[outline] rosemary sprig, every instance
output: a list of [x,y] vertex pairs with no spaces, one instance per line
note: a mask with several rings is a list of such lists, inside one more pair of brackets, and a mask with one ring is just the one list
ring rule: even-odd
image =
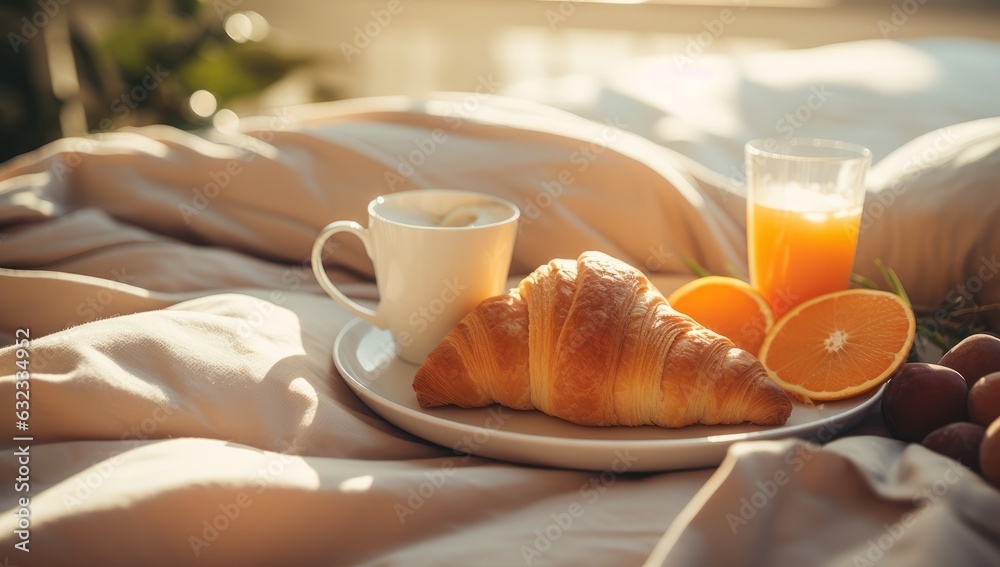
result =
[[[973,334],[984,332],[986,327],[982,313],[1000,309],[1000,305],[976,305],[973,298],[960,295],[951,300],[946,300],[936,307],[914,306],[910,300],[901,281],[895,271],[883,263],[879,258],[875,262],[890,289],[906,301],[914,311],[916,322],[916,331],[918,335],[932,345],[945,352],[963,339]],[[855,284],[872,289],[880,289],[874,281],[854,273],[852,280]]]
[[866,277],[856,273],[854,273],[851,278],[851,282],[856,284],[862,287],[875,290],[880,290],[879,286],[872,280]]
[[744,274],[735,266],[728,262],[727,262],[725,266],[727,273],[732,277],[748,283],[749,283],[749,277],[745,274]]
[[876,259],[875,261],[887,283],[892,289],[895,294],[899,295],[912,309],[912,305],[904,288],[895,271],[885,265],[880,259]]
[[687,268],[697,277],[703,277],[712,276],[711,272],[706,269],[693,258],[683,253],[679,253],[680,258]]

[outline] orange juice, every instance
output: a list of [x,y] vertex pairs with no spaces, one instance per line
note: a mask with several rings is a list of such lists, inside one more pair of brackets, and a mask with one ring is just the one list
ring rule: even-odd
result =
[[800,302],[823,294],[846,289],[851,276],[860,223],[861,208],[844,204],[839,208],[828,199],[821,203],[817,199],[833,196],[816,196],[816,198],[790,204],[784,203],[782,208],[776,208],[759,203],[752,203],[748,208],[749,270],[752,284],[770,303],[778,318]]

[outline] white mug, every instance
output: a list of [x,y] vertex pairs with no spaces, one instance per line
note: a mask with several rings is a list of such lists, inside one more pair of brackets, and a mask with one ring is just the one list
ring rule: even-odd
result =
[[[353,221],[334,221],[324,228],[315,240],[311,255],[313,271],[321,287],[345,308],[374,326],[391,332],[401,358],[419,365],[457,324],[484,299],[504,292],[520,213],[515,205],[504,199],[477,192],[440,189],[400,191],[378,197],[368,204],[368,229]],[[380,301],[374,310],[356,303],[344,294],[329,280],[322,264],[322,253],[327,240],[338,232],[349,232],[360,239],[373,264]]]

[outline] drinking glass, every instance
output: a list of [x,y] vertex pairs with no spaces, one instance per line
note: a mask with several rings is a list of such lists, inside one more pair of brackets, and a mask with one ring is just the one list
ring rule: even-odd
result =
[[746,144],[748,257],[751,285],[765,297],[778,317],[810,298],[848,288],[852,272],[865,193],[865,177],[871,163],[871,152],[864,147],[846,142],[811,138],[752,140]]

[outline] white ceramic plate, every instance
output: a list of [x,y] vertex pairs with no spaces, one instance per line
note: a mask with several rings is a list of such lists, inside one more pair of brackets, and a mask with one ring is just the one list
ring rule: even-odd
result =
[[678,429],[666,429],[653,426],[631,427],[590,427],[577,425],[536,411],[516,411],[499,406],[477,409],[450,407],[426,409],[419,407],[411,383],[418,367],[396,358],[390,334],[356,318],[341,330],[334,345],[333,356],[342,377],[356,394],[375,412],[393,424],[419,437],[452,449],[458,454],[472,454],[524,464],[601,471],[661,471],[716,466],[721,462],[730,444],[739,441],[799,437],[823,443],[860,421],[882,393],[882,389],[850,399],[813,406],[795,403],[790,417],[784,426],[768,427],[750,425],[716,426],[697,425]]

